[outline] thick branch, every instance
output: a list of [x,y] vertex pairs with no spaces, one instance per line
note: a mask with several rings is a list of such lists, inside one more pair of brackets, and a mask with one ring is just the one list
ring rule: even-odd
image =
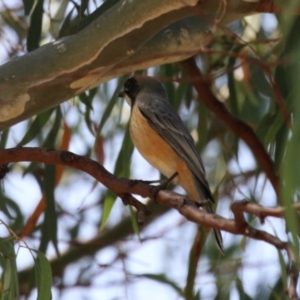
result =
[[[212,214],[208,214],[203,211],[198,209],[194,202],[188,198],[177,194],[171,191],[163,190],[157,191],[157,187],[148,184],[142,181],[132,181],[122,178],[117,178],[96,161],[77,155],[68,151],[61,151],[49,149],[33,148],[13,148],[0,151],[0,164],[7,164],[13,162],[19,162],[26,161],[69,166],[88,173],[108,188],[118,195],[137,194],[143,197],[155,198],[159,202],[175,208],[188,219],[199,224],[209,228],[214,228],[227,231],[236,234],[242,234],[257,239],[265,240],[270,243],[281,249],[285,248],[285,244],[279,242],[277,238],[271,238],[269,234],[253,229],[247,224],[246,226],[242,213],[248,209],[252,212],[260,215],[259,206],[255,206],[244,201],[232,204],[232,209],[235,215],[235,219],[226,219],[220,216]],[[266,217],[268,209],[262,209],[262,214]],[[268,210],[272,213],[272,209]]]
[[[179,61],[195,54],[199,48],[205,44],[203,38],[198,39],[197,47],[194,47],[198,37],[184,26],[178,31],[169,24],[192,15],[202,16],[204,20],[219,11],[222,18],[215,16],[224,25],[238,18],[261,11],[273,11],[280,12],[285,6],[278,0],[274,6],[272,1],[247,2],[236,0],[221,1],[217,0],[204,1],[190,0],[147,0],[141,1],[134,0],[119,2],[78,33],[47,44],[36,50],[10,61],[0,67],[0,131],[14,124],[59,104],[111,78],[116,77],[135,70],[172,62]],[[152,40],[161,29],[160,37],[153,41]],[[169,31],[167,26],[171,26]]]
[[107,11],[88,26],[78,33],[47,44],[34,51],[13,60],[0,67],[0,122],[12,124],[17,122],[71,98],[88,89],[95,80],[94,72],[98,73],[96,77],[100,78],[116,65],[136,53],[138,49],[161,29],[179,19],[191,15],[192,11],[185,9],[196,4],[198,0],[147,0],[141,1],[133,0],[131,1],[121,1]]

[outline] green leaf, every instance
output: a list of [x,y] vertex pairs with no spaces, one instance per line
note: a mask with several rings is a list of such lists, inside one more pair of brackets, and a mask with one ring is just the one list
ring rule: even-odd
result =
[[6,204],[7,206],[13,214],[12,221],[14,221],[10,223],[10,227],[14,232],[18,232],[23,229],[24,225],[24,217],[19,205],[12,200],[8,198],[6,198]]
[[131,158],[134,148],[130,135],[129,128],[129,123],[126,129],[121,148],[116,163],[114,174],[119,177],[129,178],[130,174],[130,162]]
[[1,131],[0,144],[0,150],[5,149],[5,148],[7,141],[9,133],[9,129],[4,130],[2,133]]
[[14,201],[7,197],[0,191],[0,200],[1,198],[0,205],[0,211],[4,214],[9,218],[9,224],[10,228],[14,231],[18,231],[22,229],[24,224],[24,218],[21,210],[19,205],[14,202]]
[[[287,42],[291,47],[285,51],[286,59],[291,62],[286,69],[286,74],[290,79],[286,86],[289,90],[288,101],[293,110],[293,125],[292,129],[289,133],[290,138],[287,143],[286,155],[283,164],[282,177],[284,181],[282,192],[282,196],[283,202],[286,208],[285,213],[285,218],[288,230],[291,232],[294,251],[294,253],[299,253],[299,244],[298,233],[299,225],[297,215],[292,206],[295,202],[300,202],[300,160],[298,159],[300,146],[300,106],[299,101],[300,87],[299,83],[300,69],[299,63],[300,57],[299,51],[300,43],[300,37],[296,34],[292,35],[289,32],[289,38]],[[291,31],[294,33],[298,32],[300,25],[300,19],[298,16]],[[299,264],[299,255],[295,255],[298,266]]]
[[27,43],[27,51],[29,52],[34,50],[38,48],[39,46],[41,35],[42,28],[43,8],[44,0],[38,0],[30,19],[30,26],[28,30]]
[[272,125],[268,127],[269,129],[264,139],[264,143],[266,146],[270,143],[275,140],[275,137],[280,129],[281,129],[284,122],[282,114],[279,112],[278,112],[275,118],[272,123]]
[[7,203],[10,199],[3,195],[1,195],[0,207],[0,211],[4,213],[9,219],[12,219],[13,217],[9,211],[7,207]]
[[92,111],[93,111],[93,107],[91,103],[91,101],[94,99],[90,97],[89,96],[86,92],[84,92],[80,94],[79,97],[80,101],[85,104],[87,108],[88,108]]
[[[119,177],[129,178],[130,174],[130,162],[134,147],[130,137],[129,130],[129,126],[127,126],[123,140],[123,142],[116,162],[114,174]],[[107,194],[104,203],[103,211],[101,220],[100,229],[101,230],[104,228],[114,204],[115,203],[116,195],[114,194],[109,190],[108,189]]]
[[5,262],[3,272],[3,280],[2,278],[3,284],[3,293],[1,296],[1,300],[11,300],[15,298],[11,297],[11,287],[10,289],[11,283],[11,274],[12,270],[11,262],[9,259],[5,259]]
[[278,131],[275,138],[276,144],[276,146],[274,156],[274,164],[276,172],[279,173],[281,172],[282,165],[283,159],[284,161],[284,156],[286,152],[286,142],[288,138],[289,133],[289,129],[286,125],[285,122],[283,125]]
[[52,299],[51,289],[52,285],[52,272],[50,264],[48,260],[42,252],[37,250],[33,250],[37,253],[37,257],[35,261],[35,267],[34,265],[36,282],[37,284],[38,296],[37,300],[48,300]]
[[[250,66],[251,78],[251,82],[255,91],[260,93],[267,97],[273,101],[276,101],[275,98],[274,92],[266,75],[265,71],[260,65],[261,61],[257,59],[255,59],[256,63],[254,63]],[[268,57],[264,58],[267,59],[267,58]]]
[[137,220],[137,216],[136,212],[131,205],[127,206],[129,207],[130,215],[132,226],[134,230],[134,233],[138,236],[139,240],[141,240],[140,237],[140,233],[139,226]]
[[55,146],[57,138],[61,123],[62,117],[62,116],[60,108],[59,106],[56,110],[56,113],[54,122],[53,127],[52,127],[44,141],[43,146],[45,148],[55,148]]
[[10,260],[14,260],[15,258],[15,253],[13,245],[12,240],[1,238],[0,239],[0,251],[4,257],[9,259]]
[[[75,10],[75,7],[72,7],[64,19],[61,26],[60,25],[59,33],[58,37],[61,38],[69,35],[73,33],[70,31],[72,28],[74,21],[72,24],[72,17]],[[76,30],[74,30],[74,33],[77,32],[77,25],[73,27],[76,28]],[[75,24],[78,25],[78,23]]]
[[85,122],[88,128],[92,135],[94,135],[94,130],[93,123],[91,119],[91,112],[93,112],[93,109],[92,102],[98,90],[98,88],[94,88],[87,93],[82,93],[79,97],[80,100],[84,103],[86,107],[85,107],[86,109],[84,114]]
[[32,122],[27,131],[25,135],[21,141],[17,144],[17,147],[21,147],[25,145],[34,139],[41,131],[50,118],[53,112],[53,109],[50,109],[36,116],[35,120]]
[[99,136],[106,122],[109,118],[114,107],[119,99],[117,96],[117,95],[121,90],[123,83],[123,81],[119,81],[119,82],[115,91],[110,101],[109,101],[103,114],[99,125],[97,131],[97,137]]
[[54,165],[47,165],[45,168],[43,186],[44,193],[46,200],[46,207],[44,221],[42,225],[42,235],[41,242],[39,250],[45,253],[50,240],[52,242],[58,256],[59,256],[57,236],[57,218],[55,199],[54,193],[55,189],[55,170],[56,170]]
[[37,1],[38,0],[23,0],[24,10],[26,16],[30,14],[34,6],[36,5]]
[[[286,293],[286,285],[283,285],[283,282],[281,277],[279,275],[279,277],[273,288],[271,290],[270,296],[267,298],[265,299],[269,300],[290,300],[290,299]],[[259,299],[263,299],[265,298],[256,298]]]
[[194,300],[201,300],[201,296],[200,291],[199,289],[194,296]]
[[[63,36],[77,33],[78,32],[87,26],[95,20],[101,15],[108,10],[113,6],[121,0],[111,0],[107,1],[104,1],[101,6],[94,11],[89,15],[85,17],[80,19],[78,15],[73,21],[68,20],[68,24],[64,24],[64,28],[63,32],[61,29],[60,37]],[[69,20],[71,16],[71,14],[70,13]]]
[[0,251],[4,257],[4,261],[2,278],[3,286],[1,290],[2,292],[1,296],[1,300],[12,300],[19,299],[19,291],[17,274],[16,259],[14,248],[14,244],[13,244],[12,240],[4,239],[0,239]]
[[109,217],[114,204],[116,199],[116,196],[112,191],[108,190],[106,195],[103,207],[103,209],[100,226],[100,231],[103,230],[106,224]]

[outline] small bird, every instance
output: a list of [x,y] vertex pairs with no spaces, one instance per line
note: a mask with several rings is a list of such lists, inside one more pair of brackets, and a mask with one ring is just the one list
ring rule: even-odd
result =
[[[183,187],[187,193],[196,203],[204,200],[208,200],[214,203],[214,200],[205,176],[205,172],[201,158],[196,149],[194,141],[178,114],[169,103],[167,94],[161,83],[152,77],[144,76],[135,76],[126,80],[123,91],[120,92],[118,96],[126,99],[127,103],[131,106],[130,133],[133,143],[143,157],[154,167],[167,177],[169,178],[177,172],[177,175],[173,181]],[[222,236],[219,230],[214,229],[215,238],[219,247],[222,252],[223,246]],[[209,213],[213,213],[211,206],[205,206],[205,210]]]

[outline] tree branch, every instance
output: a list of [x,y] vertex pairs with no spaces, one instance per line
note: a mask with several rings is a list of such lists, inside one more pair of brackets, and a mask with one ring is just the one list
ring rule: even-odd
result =
[[[0,151],[0,165],[16,162],[28,161],[33,162],[40,162],[48,164],[63,165],[76,168],[89,174],[118,195],[137,194],[143,197],[149,197],[160,203],[174,208],[189,220],[205,227],[218,229],[226,231],[236,235],[243,235],[258,240],[264,241],[274,246],[279,250],[285,250],[289,257],[290,262],[288,271],[289,277],[289,286],[287,290],[292,299],[297,299],[296,286],[298,279],[298,269],[295,263],[295,257],[288,243],[282,241],[278,238],[264,231],[256,229],[249,225],[244,217],[245,207],[260,216],[260,206],[252,206],[246,201],[235,202],[231,205],[231,209],[234,215],[234,219],[227,219],[215,214],[208,214],[203,210],[199,209],[194,201],[187,197],[168,190],[159,190],[157,186],[152,186],[142,181],[133,181],[121,178],[117,178],[96,161],[77,155],[68,151],[61,151],[48,149],[34,148],[13,148]],[[263,210],[263,215],[267,216],[266,210]],[[131,202],[133,198],[127,196]],[[143,206],[142,210],[145,210]]]
[[[205,38],[196,39],[199,31],[195,34],[184,25],[180,28],[173,27],[173,23],[189,16],[196,15],[206,19],[216,14],[222,1],[218,0],[201,1],[193,0],[147,0],[141,1],[134,0],[130,1],[121,1],[109,9],[77,34],[71,35],[45,45],[36,50],[14,59],[0,67],[0,130],[4,130],[10,126],[74,97],[84,91],[92,88],[108,80],[136,70],[181,60],[193,55],[206,43]],[[217,20],[225,25],[236,19],[257,12],[281,12],[285,7],[285,1],[276,1],[276,6],[270,1],[249,2],[233,0],[228,0],[221,13],[222,20]]]
[[[143,181],[131,180],[123,178],[118,178],[109,172],[98,162],[91,159],[80,156],[68,151],[62,151],[50,149],[25,147],[21,148],[13,148],[0,151],[0,165],[8,164],[14,162],[38,162],[47,164],[62,165],[72,167],[87,173],[103,184],[117,195],[125,199],[125,204],[133,204],[137,209],[144,210],[148,213],[144,206],[129,194],[136,194],[144,197],[148,197],[176,209],[188,219],[206,227],[224,230],[236,234],[240,234],[259,239],[265,238],[256,238],[263,236],[270,240],[268,242],[283,249],[282,243],[277,244],[277,238],[273,239],[267,237],[268,234],[261,235],[256,232],[250,230],[250,225],[245,226],[244,221],[243,212],[248,212],[254,214],[261,218],[269,216],[283,217],[284,208],[264,208],[256,204],[250,203],[246,200],[238,202],[232,203],[232,210],[235,215],[235,219],[226,219],[215,214],[208,214],[203,211],[198,209],[194,201],[187,197],[178,194],[168,190],[160,190],[158,186],[153,186]],[[293,207],[298,210],[300,206],[297,204]],[[206,206],[206,201],[201,204]]]
[[208,109],[215,113],[217,117],[225,123],[233,133],[242,139],[248,145],[270,181],[276,193],[279,200],[280,200],[279,193],[279,178],[276,173],[273,162],[265,149],[255,134],[253,130],[249,125],[232,115],[227,109],[224,104],[219,101],[214,95],[205,81],[200,71],[195,62],[194,58],[190,58],[182,62],[182,66],[183,66],[198,93],[200,98],[204,103]]
[[[264,218],[269,217],[284,218],[284,214],[287,208],[283,207],[264,207],[258,204],[252,203],[245,199],[246,200],[241,201],[239,205],[243,205],[243,209],[242,210],[243,212],[248,213],[255,215],[260,218],[261,223],[264,223]],[[300,203],[295,203],[292,208],[296,211],[300,211]]]

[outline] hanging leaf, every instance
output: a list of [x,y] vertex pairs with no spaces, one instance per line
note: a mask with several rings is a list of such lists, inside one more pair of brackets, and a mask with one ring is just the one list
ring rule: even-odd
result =
[[0,140],[0,150],[4,149],[6,145],[9,134],[9,129],[4,130],[2,133],[1,131]]
[[19,299],[19,292],[18,279],[16,263],[16,258],[13,241],[8,239],[4,239],[0,238],[0,251],[4,258],[3,261],[2,285],[0,294],[1,296],[1,300],[12,300]]
[[29,52],[34,50],[38,48],[39,46],[41,36],[42,28],[42,24],[43,12],[44,14],[43,8],[44,0],[37,0],[37,3],[31,15],[30,22],[30,26],[28,31],[27,42],[27,51]]
[[42,113],[37,116],[36,117],[29,127],[25,135],[22,139],[18,144],[17,147],[21,147],[29,143],[30,142],[38,135],[49,120],[53,112],[53,108]]
[[50,264],[48,260],[42,252],[37,250],[32,250],[35,251],[37,255],[34,268],[35,270],[35,276],[37,287],[38,295],[37,300],[48,300],[52,299],[51,289],[52,285],[52,272]]
[[[123,140],[123,142],[116,162],[114,174],[119,177],[129,178],[130,174],[130,162],[134,147],[130,137],[129,130],[129,126],[127,126]],[[116,196],[116,195],[109,190],[108,189],[105,199],[102,216],[100,228],[101,230],[104,228],[109,216],[115,202]]]
[[55,165],[47,165],[45,168],[45,174],[43,184],[46,203],[46,207],[45,212],[44,221],[42,225],[41,241],[40,245],[39,250],[45,253],[47,249],[48,244],[51,240],[58,256],[59,255],[57,235],[57,219],[58,217],[56,211],[56,206],[54,193],[55,189]]

